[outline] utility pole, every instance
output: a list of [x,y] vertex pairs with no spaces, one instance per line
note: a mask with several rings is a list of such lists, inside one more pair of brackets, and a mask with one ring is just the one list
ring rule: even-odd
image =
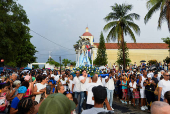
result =
[[60,65],[60,77],[61,75],[61,56],[59,57]]

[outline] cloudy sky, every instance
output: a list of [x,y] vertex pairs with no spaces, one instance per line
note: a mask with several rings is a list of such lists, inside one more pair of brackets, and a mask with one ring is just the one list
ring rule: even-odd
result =
[[[33,37],[30,41],[37,47],[36,49],[40,52],[36,53],[37,58],[38,56],[37,62],[46,62],[49,55],[49,51],[52,51],[51,55],[54,60],[59,61],[59,54],[62,58],[66,58],[72,60],[76,60],[75,52],[73,46],[80,36],[84,33],[87,26],[89,27],[89,32],[91,32],[95,39],[95,42],[99,42],[99,37],[101,32],[103,28],[106,23],[103,19],[108,13],[112,11],[110,6],[114,5],[116,3],[120,4],[124,3],[133,5],[133,10],[130,12],[137,13],[141,16],[139,21],[134,22],[140,26],[141,32],[140,36],[136,36],[137,43],[162,43],[161,37],[169,37],[168,29],[165,21],[161,30],[157,30],[157,24],[159,13],[155,13],[150,21],[145,25],[144,22],[144,17],[148,11],[146,7],[146,0],[18,0],[17,2],[22,5],[27,14],[30,21],[29,25],[30,29],[41,35],[38,35],[31,31],[30,32]],[[126,35],[125,39],[128,43],[132,42],[130,37]],[[53,43],[41,37],[42,36],[54,42]],[[107,32],[104,32],[104,36],[107,37]]]

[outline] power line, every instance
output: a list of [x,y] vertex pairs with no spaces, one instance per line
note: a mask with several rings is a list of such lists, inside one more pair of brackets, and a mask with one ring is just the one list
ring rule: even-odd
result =
[[64,48],[68,50],[72,50],[73,52],[73,49],[70,49],[61,45],[54,42],[45,37],[34,31],[30,29],[30,31],[31,31],[43,38],[47,40],[52,43],[54,43],[54,44]]

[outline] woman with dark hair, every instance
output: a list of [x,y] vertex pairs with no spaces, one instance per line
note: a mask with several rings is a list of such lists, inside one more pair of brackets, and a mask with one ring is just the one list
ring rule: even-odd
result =
[[41,83],[39,83],[35,84],[35,85],[34,89],[33,94],[37,96],[36,97],[35,100],[39,103],[41,98],[41,94],[45,92],[46,91],[46,87],[47,83],[46,85],[47,81],[47,78],[44,76],[42,76],[42,80]]
[[130,82],[128,87],[129,87],[132,94],[132,100],[134,107],[135,105],[135,97],[136,85],[137,85],[135,79],[133,78],[131,78],[131,82]]
[[[122,87],[123,96],[121,102],[127,104],[127,100],[126,102],[127,98],[127,84],[126,77],[124,76],[121,83]],[[123,100],[124,98],[124,102]]]
[[145,89],[145,93],[147,101],[148,112],[150,112],[150,108],[152,104],[152,102],[156,101],[155,100],[154,89],[155,91],[154,84],[153,86],[154,81],[150,79],[153,77],[150,75],[146,76],[148,77],[144,82]]
[[48,85],[51,85],[51,93],[50,91],[51,95],[53,93],[55,93],[55,88],[56,90],[55,86],[56,82],[53,78],[50,78],[49,82],[48,80]]
[[167,91],[164,95],[164,102],[167,102],[170,106],[170,91]]
[[25,86],[28,90],[29,84],[29,82],[25,81],[21,83],[23,84],[20,86]]
[[35,108],[34,107],[34,103],[32,99],[30,98],[23,98],[23,100],[22,98],[18,104],[18,110],[17,114],[33,114]]

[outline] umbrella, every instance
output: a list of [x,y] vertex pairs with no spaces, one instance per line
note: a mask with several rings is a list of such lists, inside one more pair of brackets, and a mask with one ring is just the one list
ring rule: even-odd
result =
[[104,66],[100,66],[99,69],[101,70],[102,69],[106,69],[106,67]]
[[140,62],[147,62],[145,60],[141,60]]
[[27,67],[25,67],[24,70],[33,70],[31,68]]

